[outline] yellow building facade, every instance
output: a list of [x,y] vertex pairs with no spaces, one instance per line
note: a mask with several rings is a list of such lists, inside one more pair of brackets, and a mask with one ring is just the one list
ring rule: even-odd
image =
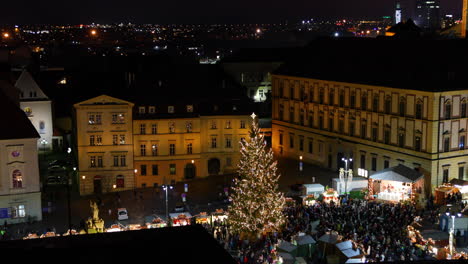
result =
[[[80,177],[80,189],[82,194],[117,191],[136,188],[154,187],[211,175],[220,175],[235,172],[240,158],[239,145],[240,138],[247,138],[251,120],[248,114],[199,115],[193,113],[194,105],[185,105],[183,112],[187,114],[172,114],[174,106],[160,107],[148,105],[138,105],[108,96],[100,96],[75,105]],[[102,121],[111,118],[114,113],[125,115],[125,122],[117,126],[110,121]],[[90,124],[90,115],[101,114],[101,125]],[[103,163],[97,163],[94,167],[91,158],[100,154]],[[94,134],[94,140],[100,135],[100,145],[91,145],[90,140]],[[125,156],[126,166],[121,165],[121,156]],[[101,183],[97,182],[101,177]],[[163,107],[165,112],[161,113]]]
[[345,166],[342,158],[352,158],[351,167],[357,175],[365,176],[386,168],[402,164],[419,170],[425,174],[427,191],[436,186],[453,178],[468,179],[466,173],[468,157],[468,151],[465,147],[466,143],[468,90],[462,90],[438,92],[406,89],[314,79],[277,74],[273,76],[272,146],[275,153],[298,160],[301,155],[305,162],[313,163],[335,170]]

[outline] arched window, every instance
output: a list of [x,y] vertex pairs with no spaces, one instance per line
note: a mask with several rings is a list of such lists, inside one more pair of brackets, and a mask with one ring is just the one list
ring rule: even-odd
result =
[[421,151],[421,135],[419,134],[420,135],[416,135],[415,138],[415,150],[417,151]]
[[463,98],[461,104],[461,111],[460,116],[461,114],[461,118],[466,118],[467,116],[467,105],[466,98]]
[[423,106],[423,102],[421,100],[417,100],[416,105],[415,114],[416,112],[416,119],[422,119]]
[[378,112],[379,110],[379,94],[375,94],[373,98],[373,110],[374,112]]
[[449,119],[451,118],[452,106],[451,102],[452,101],[448,100],[445,103],[445,119]]
[[361,109],[363,110],[367,110],[367,93],[363,93],[361,99]]
[[20,170],[16,169],[14,170],[13,170],[12,174],[13,188],[22,188],[22,172]]
[[335,95],[335,92],[333,88],[330,88],[329,97],[329,105],[334,105],[334,101],[335,97],[334,99]]
[[124,176],[122,175],[117,175],[116,180],[116,187],[119,188],[124,188]]
[[403,148],[404,146],[405,148],[405,132],[404,128],[400,128],[398,134],[398,143],[399,147]]
[[392,109],[391,100],[391,96],[386,96],[385,101],[385,113],[387,114],[391,114],[391,107]]
[[405,97],[400,97],[399,106],[399,115],[403,117],[405,116],[406,108],[406,101]]

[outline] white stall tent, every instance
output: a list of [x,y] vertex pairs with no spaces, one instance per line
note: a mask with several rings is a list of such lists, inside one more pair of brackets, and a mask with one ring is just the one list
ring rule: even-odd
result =
[[336,246],[342,253],[342,254],[348,258],[354,258],[360,256],[361,254],[359,249],[354,250],[352,244],[353,243],[349,240],[348,240],[336,244]]
[[317,197],[325,191],[325,187],[321,184],[303,184],[305,192],[305,195],[309,195],[313,194]]
[[279,256],[283,259],[283,264],[293,264],[295,263],[295,259],[291,254],[284,252],[278,252]]
[[283,240],[281,240],[277,247],[279,251],[288,252],[286,253],[291,253],[297,249],[297,246],[287,241]]
[[368,187],[368,179],[363,177],[356,176],[352,178],[352,182],[348,183],[347,187],[344,183],[341,183],[339,178],[335,178],[331,179],[333,180],[332,184],[334,189],[338,192],[339,195],[344,194],[346,187],[349,192],[354,189],[363,189]]

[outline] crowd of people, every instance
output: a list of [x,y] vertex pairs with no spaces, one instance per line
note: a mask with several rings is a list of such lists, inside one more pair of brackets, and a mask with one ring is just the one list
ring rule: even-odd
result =
[[[276,249],[280,240],[284,240],[297,245],[296,240],[299,234],[311,235],[317,242],[325,233],[334,232],[340,235],[342,241],[349,240],[353,241],[353,245],[364,255],[367,262],[402,261],[433,259],[433,254],[426,248],[418,247],[408,234],[408,226],[417,226],[424,209],[417,209],[412,204],[392,203],[383,203],[372,201],[350,199],[343,203],[334,203],[318,202],[311,206],[300,204],[287,206],[284,210],[287,221],[281,232],[264,235],[254,242],[239,239],[239,235],[230,233],[227,221],[216,221],[211,225],[205,224],[206,228],[224,248],[234,256],[239,263],[281,263],[281,259]],[[325,262],[322,252],[318,249],[314,255],[314,263]]]

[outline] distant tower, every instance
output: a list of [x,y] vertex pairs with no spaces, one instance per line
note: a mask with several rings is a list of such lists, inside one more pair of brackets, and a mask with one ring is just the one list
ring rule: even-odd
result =
[[402,11],[401,6],[399,1],[396,2],[395,17],[395,24],[397,24],[401,22],[402,22]]
[[467,33],[468,13],[468,0],[464,0],[463,2],[462,19],[461,36],[462,38],[466,38]]

